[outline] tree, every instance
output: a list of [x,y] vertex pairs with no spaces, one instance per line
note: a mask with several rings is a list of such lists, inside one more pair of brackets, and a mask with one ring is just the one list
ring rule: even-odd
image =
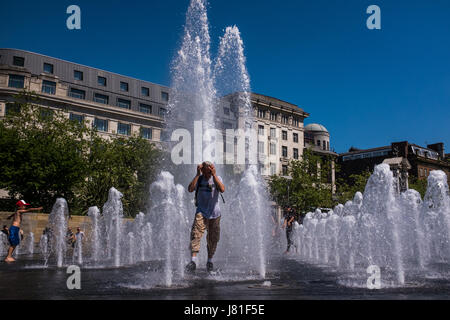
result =
[[301,212],[305,213],[319,207],[331,207],[333,203],[331,185],[328,180],[331,170],[330,158],[316,155],[310,150],[305,150],[301,160],[294,160],[290,162],[288,173],[292,179],[281,176],[271,176],[269,183],[270,191],[275,201],[281,206],[292,206]]
[[97,137],[91,141],[90,150],[87,160],[88,173],[87,179],[81,186],[79,196],[77,200],[76,207],[86,212],[90,206],[101,206],[106,202],[109,188],[114,187],[124,194],[123,198],[124,214],[127,216],[134,216],[140,211],[145,211],[148,201],[148,193],[150,185],[155,178],[159,160],[162,153],[155,146],[139,136],[125,137],[116,136],[110,141]]
[[12,197],[24,197],[27,201],[37,204],[42,204],[46,210],[50,209],[57,197],[64,197],[69,203],[73,202],[76,186],[83,182],[87,168],[85,156],[88,150],[89,141],[95,133],[86,127],[68,119],[62,111],[56,111],[37,105],[38,99],[34,93],[23,92],[15,97],[15,102],[8,104],[8,113],[4,120],[0,122],[0,188],[7,189]]
[[343,204],[349,200],[353,200],[355,193],[359,191],[359,192],[363,193],[365,189],[367,182],[371,175],[370,171],[366,170],[359,174],[354,174],[350,175],[347,179],[342,178],[338,179],[337,188],[337,201]]
[[419,179],[418,177],[414,176],[409,176],[409,189],[413,189],[419,192],[423,200],[427,190],[427,179]]
[[161,152],[152,144],[139,136],[123,137],[117,135],[109,139],[104,139],[99,136],[96,130],[88,126],[87,122],[79,122],[70,120],[63,111],[53,110],[40,105],[37,96],[33,93],[24,92],[15,97],[15,102],[8,105],[8,113],[3,121],[0,121],[0,188],[8,190],[11,196],[25,199],[30,202],[43,205],[48,213],[58,196],[66,199],[72,214],[85,214],[90,206],[102,206],[107,199],[109,188],[114,187],[123,193],[124,215],[135,216],[138,212],[146,209],[149,187],[155,177]]

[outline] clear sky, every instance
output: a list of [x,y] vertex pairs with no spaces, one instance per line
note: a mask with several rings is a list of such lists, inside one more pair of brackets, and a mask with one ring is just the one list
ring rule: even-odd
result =
[[[421,145],[443,141],[450,153],[450,0],[387,0],[210,0],[208,13],[214,54],[219,38],[226,26],[237,25],[242,34],[253,91],[300,105],[310,116],[304,123],[318,122],[327,127],[331,134],[331,144],[337,152],[344,152],[351,146],[366,148],[388,145],[392,142],[406,140]],[[180,43],[188,0],[133,0],[123,1],[73,0],[37,1],[23,0],[19,1],[3,1],[0,5],[0,47],[23,49],[146,80],[170,86],[170,63]],[[66,8],[73,3],[79,5],[82,13],[81,30],[71,31],[66,28]],[[381,7],[381,30],[368,30],[366,26],[366,9],[371,3]]]

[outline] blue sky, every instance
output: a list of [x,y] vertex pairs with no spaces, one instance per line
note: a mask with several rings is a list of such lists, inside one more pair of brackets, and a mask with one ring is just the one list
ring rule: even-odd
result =
[[[404,140],[423,145],[427,143],[444,142],[450,153],[450,0],[398,0],[392,1],[370,0],[276,0],[210,0],[208,13],[214,53],[219,38],[226,26],[237,25],[242,34],[253,91],[297,104],[311,115],[304,123],[319,122],[331,132],[331,144],[337,152],[344,152],[351,146],[363,148],[377,147]],[[0,47],[24,49],[170,86],[169,65],[180,43],[185,15],[189,0],[105,1],[80,0],[36,1],[3,1],[0,12]],[[80,5],[82,13],[82,30],[72,32],[66,28],[66,8],[72,4]],[[381,9],[381,30],[367,30],[366,25],[366,7],[376,3]]]

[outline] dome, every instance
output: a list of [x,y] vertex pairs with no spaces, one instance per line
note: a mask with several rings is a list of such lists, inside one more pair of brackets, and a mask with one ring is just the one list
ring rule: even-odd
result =
[[313,123],[305,126],[305,131],[320,132],[324,132],[328,133],[328,131],[323,125],[315,123]]

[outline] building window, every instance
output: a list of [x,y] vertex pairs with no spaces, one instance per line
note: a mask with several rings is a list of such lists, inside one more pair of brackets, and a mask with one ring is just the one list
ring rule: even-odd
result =
[[274,143],[270,143],[270,155],[276,155],[276,144]]
[[98,76],[98,85],[106,87],[107,85],[107,79],[104,77]]
[[262,125],[258,125],[258,135],[259,135],[263,136],[264,134],[264,126]]
[[84,100],[86,95],[85,92],[85,91],[73,88],[71,88],[69,92],[69,96],[73,98],[79,99],[83,99]]
[[159,111],[159,116],[161,117],[165,117],[166,113],[166,109],[164,108],[160,108]]
[[22,57],[14,56],[13,59],[13,65],[15,66],[24,67],[24,63],[25,59]]
[[145,87],[141,87],[141,92],[142,96],[147,96],[148,98],[149,94],[149,88]]
[[130,124],[126,124],[122,123],[119,122],[117,132],[120,134],[129,136],[131,133],[131,126]]
[[45,93],[54,95],[56,92],[56,82],[55,82],[44,80],[42,86],[42,92]]
[[24,88],[24,81],[25,77],[20,75],[9,75],[9,81],[8,86],[14,88]]
[[274,163],[270,163],[270,175],[276,175],[276,164]]
[[53,65],[48,63],[44,63],[43,67],[43,71],[46,73],[53,74],[54,70],[54,69]]
[[230,108],[226,107],[224,107],[223,110],[224,110],[224,114],[226,115],[230,115]]
[[79,81],[83,81],[83,72],[76,70],[74,70],[74,79]]
[[297,117],[293,117],[293,126],[298,127],[299,127],[299,121]]
[[228,122],[224,121],[223,124],[223,129],[233,129],[233,124],[232,124]]
[[293,133],[293,141],[294,143],[298,143],[298,133]]
[[139,105],[139,111],[143,113],[151,114],[152,112],[152,106],[150,105],[145,104],[141,103]]
[[277,121],[277,113],[275,112],[271,112],[270,115],[270,120],[273,121]]
[[297,148],[293,148],[293,158],[297,160],[299,159],[299,155],[298,150]]
[[282,119],[281,120],[282,124],[288,124],[288,116],[286,115],[282,115]]
[[276,138],[276,128],[270,128],[270,137],[272,138]]
[[169,94],[166,92],[161,92],[161,100],[165,102],[168,102],[169,100]]
[[262,141],[258,141],[257,150],[257,151],[259,154],[263,154],[264,152],[264,142]]
[[78,123],[82,124],[84,120],[84,116],[82,115],[71,113],[70,114],[70,120]]
[[261,109],[258,109],[258,117],[264,119],[266,114],[266,111]]
[[282,131],[282,140],[287,140],[287,131]]
[[282,157],[283,157],[287,158],[288,156],[288,151],[287,146],[282,146]]
[[321,147],[319,146],[321,146],[321,141],[319,140],[317,140],[317,146]]
[[323,150],[326,150],[326,142],[324,139],[323,143],[322,148],[323,146]]
[[129,100],[122,99],[118,98],[117,101],[117,106],[121,108],[127,109],[131,109],[131,101]]
[[20,106],[19,104],[11,103],[7,103],[5,106],[5,115],[12,115],[19,114],[20,112]]
[[282,174],[283,176],[287,176],[288,174],[288,166],[286,165],[282,165]]
[[52,119],[53,117],[53,110],[46,108],[41,108],[40,113],[40,117],[43,119]]
[[126,92],[130,91],[129,90],[129,87],[128,83],[124,82],[120,82],[120,90]]
[[94,129],[95,127],[98,131],[107,132],[108,132],[108,120],[95,118],[94,121]]
[[109,97],[107,95],[103,95],[98,93],[95,93],[94,96],[94,101],[98,103],[104,104],[108,104],[109,102]]
[[140,132],[141,137],[145,139],[151,140],[152,138],[152,129],[150,128],[141,127]]

